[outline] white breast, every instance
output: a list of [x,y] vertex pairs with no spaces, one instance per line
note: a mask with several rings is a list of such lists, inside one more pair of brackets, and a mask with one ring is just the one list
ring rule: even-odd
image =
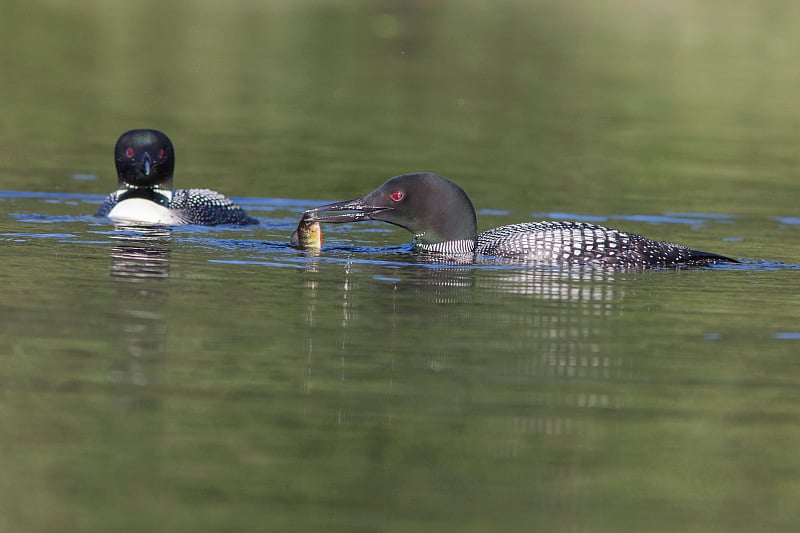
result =
[[129,222],[137,222],[149,224],[176,225],[185,223],[180,216],[172,212],[167,208],[152,201],[140,198],[130,198],[120,202],[109,212],[107,216],[114,221]]

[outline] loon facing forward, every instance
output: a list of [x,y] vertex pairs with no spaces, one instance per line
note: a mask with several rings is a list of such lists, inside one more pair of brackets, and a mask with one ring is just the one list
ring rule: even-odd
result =
[[641,236],[582,222],[547,222],[525,223],[503,226],[478,234],[475,210],[467,194],[457,185],[444,177],[430,173],[415,173],[393,177],[372,192],[357,199],[330,204],[306,211],[305,217],[312,221],[338,223],[367,220],[380,220],[405,228],[414,234],[414,250],[453,256],[473,254],[519,259],[553,265],[588,265],[621,269],[706,265],[719,262],[738,262],[720,255],[693,250],[681,245],[651,240]]
[[173,190],[174,148],[169,138],[159,130],[137,129],[122,134],[115,145],[115,158],[119,189],[106,197],[95,216],[106,216],[116,221],[137,222],[149,224],[181,225],[186,224],[209,225],[225,224],[244,225],[259,223],[256,219],[247,215],[238,205],[220,193],[207,189],[183,189]]

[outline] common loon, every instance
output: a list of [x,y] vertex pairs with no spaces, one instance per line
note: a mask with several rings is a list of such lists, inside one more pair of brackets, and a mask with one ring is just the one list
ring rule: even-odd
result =
[[472,254],[518,259],[550,265],[587,265],[624,270],[659,267],[676,267],[738,261],[719,255],[690,249],[681,245],[650,240],[642,236],[581,222],[532,222],[503,226],[478,234],[476,215],[472,202],[462,188],[444,177],[431,173],[412,173],[391,178],[371,193],[356,199],[329,204],[306,211],[304,216],[313,221],[337,223],[368,220],[380,220],[405,228],[414,234],[414,250],[456,256]]
[[227,224],[242,225],[257,224],[258,220],[247,215],[243,209],[222,194],[208,189],[173,189],[174,149],[170,139],[161,131],[149,129],[135,129],[123,133],[118,140],[114,149],[119,189],[106,197],[95,216],[106,216],[116,221],[138,222],[150,224],[179,225],[187,224],[208,225]]

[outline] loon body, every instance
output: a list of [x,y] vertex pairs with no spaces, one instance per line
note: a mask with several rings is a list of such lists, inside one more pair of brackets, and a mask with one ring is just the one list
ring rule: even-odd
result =
[[246,214],[242,208],[220,193],[207,189],[181,189],[173,190],[174,148],[168,137],[159,130],[129,130],[120,136],[115,147],[115,160],[118,176],[119,189],[106,197],[95,216],[106,216],[116,221],[135,222],[150,224],[175,225],[193,224],[202,225],[232,224],[237,225],[257,224],[258,220]]
[[306,211],[305,217],[313,221],[339,223],[367,220],[380,220],[405,228],[414,234],[414,250],[453,256],[476,254],[522,260],[551,265],[587,265],[624,270],[659,267],[679,267],[737,261],[720,255],[694,250],[678,244],[651,240],[641,236],[583,222],[533,222],[503,226],[478,234],[475,210],[467,194],[457,185],[444,177],[430,173],[414,173],[391,178],[371,193],[356,199],[326,205]]

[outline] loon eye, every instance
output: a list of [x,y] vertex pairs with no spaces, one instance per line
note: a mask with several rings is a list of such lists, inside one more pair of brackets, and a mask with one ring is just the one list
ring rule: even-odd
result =
[[404,192],[396,190],[389,194],[392,201],[397,202],[402,201],[405,196]]
[[128,147],[126,151],[126,155],[130,158],[134,156],[134,150],[132,147]]
[[160,159],[164,157],[164,153],[165,153],[163,148],[158,151],[157,157]]

